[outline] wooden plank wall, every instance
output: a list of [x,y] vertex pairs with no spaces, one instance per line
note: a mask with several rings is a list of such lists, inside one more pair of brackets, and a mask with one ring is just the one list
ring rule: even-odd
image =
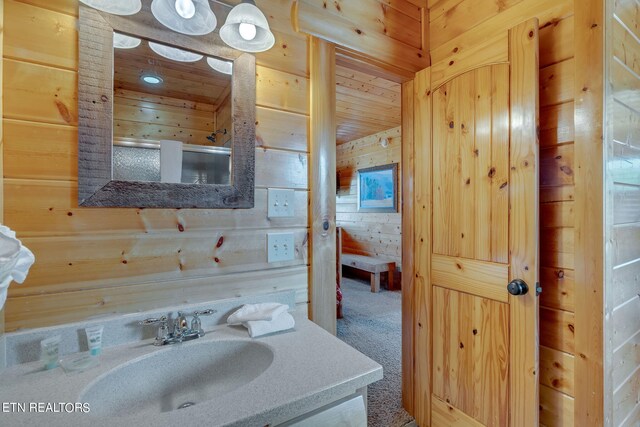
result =
[[178,140],[184,143],[202,145],[211,144],[206,138],[217,128],[217,113],[214,105],[187,101],[128,90],[116,90],[114,101],[114,139],[140,141]]
[[[0,308],[0,372],[5,366],[6,362],[5,339],[4,335],[5,329],[5,312],[4,308]],[[3,188],[3,162],[0,162],[0,224],[4,224],[3,210],[4,202],[3,197],[4,193]],[[2,57],[4,32],[4,1],[0,5],[0,57]],[[2,157],[4,148],[3,133],[3,128],[2,121],[0,121],[0,160]],[[2,110],[3,104],[3,91],[0,84],[0,116],[2,115],[3,109]],[[2,81],[3,69],[2,64],[0,64],[0,82]]]
[[505,30],[532,17],[538,17],[540,26],[540,117],[541,123],[540,146],[541,165],[540,182],[540,221],[541,283],[544,290],[541,296],[540,324],[540,421],[542,425],[582,425],[574,415],[574,327],[575,308],[574,301],[574,206],[573,148],[574,144],[574,52],[578,48],[574,40],[574,2],[570,0],[512,0],[501,2],[490,0],[429,0],[430,34],[432,72],[436,80],[443,70],[454,68],[465,71],[465,59],[475,54],[489,54],[491,42],[489,35],[501,29]]
[[[308,75],[306,38],[293,32],[290,23],[291,0],[258,0],[258,5],[269,17],[277,42],[273,49],[257,56],[257,105],[256,204],[252,210],[124,209],[78,208],[77,201],[77,0],[6,0],[5,4],[4,67],[4,165],[5,221],[35,254],[36,262],[25,284],[12,287],[6,309],[7,330],[50,325],[79,320],[106,313],[124,313],[178,304],[288,289],[296,290],[299,307],[306,310],[308,298],[307,236],[308,232]],[[273,231],[294,231],[296,242],[296,259],[290,262],[270,264],[266,263],[266,232]],[[267,186],[295,189],[295,218],[267,220]]]
[[[399,269],[401,265],[402,243],[402,232],[401,209],[399,203],[399,213],[357,213],[357,173],[358,169],[395,163],[399,163],[398,174],[398,183],[400,183],[402,174],[401,155],[401,126],[394,128],[337,146],[337,170],[339,178],[339,189],[336,199],[336,217],[337,225],[342,227],[343,237],[343,252],[383,257],[395,260]],[[382,147],[381,142],[385,137],[389,143],[387,147]],[[398,189],[399,200],[401,200],[401,185]]]
[[323,0],[297,0],[292,15],[295,27],[300,31],[334,43],[337,47],[339,57],[347,51],[350,58],[346,60],[351,68],[370,73],[377,69],[388,70],[399,76],[406,76],[409,80],[416,71],[423,69],[429,65],[428,51],[427,20],[426,0],[356,0],[328,2]]
[[606,414],[607,426],[637,426],[640,422],[640,299],[640,64],[640,30],[637,19],[640,14],[640,6],[635,0],[608,0],[610,14],[606,22],[608,29],[608,50],[606,58],[609,75],[609,91],[606,104],[608,122],[606,144],[606,229],[608,246],[607,255],[607,287],[606,291],[607,335],[606,373],[609,379]]

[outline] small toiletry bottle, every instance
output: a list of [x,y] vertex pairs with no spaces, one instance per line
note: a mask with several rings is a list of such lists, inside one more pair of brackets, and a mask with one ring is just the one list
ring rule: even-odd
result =
[[58,366],[59,352],[59,347],[61,340],[61,335],[57,335],[48,338],[41,341],[41,359],[44,364],[44,368],[47,370],[56,368]]
[[97,356],[101,353],[102,349],[102,338],[103,326],[94,326],[85,328],[89,350],[91,356]]

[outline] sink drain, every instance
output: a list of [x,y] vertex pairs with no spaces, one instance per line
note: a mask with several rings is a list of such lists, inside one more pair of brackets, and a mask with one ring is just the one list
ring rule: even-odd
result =
[[182,409],[190,407],[195,405],[195,402],[186,402],[180,405],[179,405],[177,409]]

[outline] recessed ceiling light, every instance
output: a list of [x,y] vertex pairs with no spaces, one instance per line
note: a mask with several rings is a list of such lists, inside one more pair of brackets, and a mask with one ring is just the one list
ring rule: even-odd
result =
[[160,77],[156,75],[148,74],[144,74],[141,78],[144,82],[153,85],[157,85],[162,83],[163,79]]
[[203,55],[198,54],[180,49],[167,46],[153,42],[149,42],[149,46],[155,53],[168,59],[177,61],[182,62],[194,62],[198,61],[203,58]]
[[131,49],[136,47],[141,44],[141,39],[133,37],[114,32],[113,44],[115,48],[126,49]]

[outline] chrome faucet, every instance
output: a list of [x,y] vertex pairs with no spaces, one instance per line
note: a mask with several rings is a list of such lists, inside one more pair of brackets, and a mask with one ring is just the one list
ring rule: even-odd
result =
[[169,332],[168,321],[168,317],[164,316],[157,318],[149,318],[139,322],[140,325],[159,325],[154,343],[155,346],[161,346],[171,344],[175,344],[199,338],[205,335],[205,333],[201,326],[200,316],[210,315],[217,312],[211,309],[201,311],[195,311],[192,315],[191,327],[189,327],[185,313],[178,311],[178,316],[173,322],[173,332]]

